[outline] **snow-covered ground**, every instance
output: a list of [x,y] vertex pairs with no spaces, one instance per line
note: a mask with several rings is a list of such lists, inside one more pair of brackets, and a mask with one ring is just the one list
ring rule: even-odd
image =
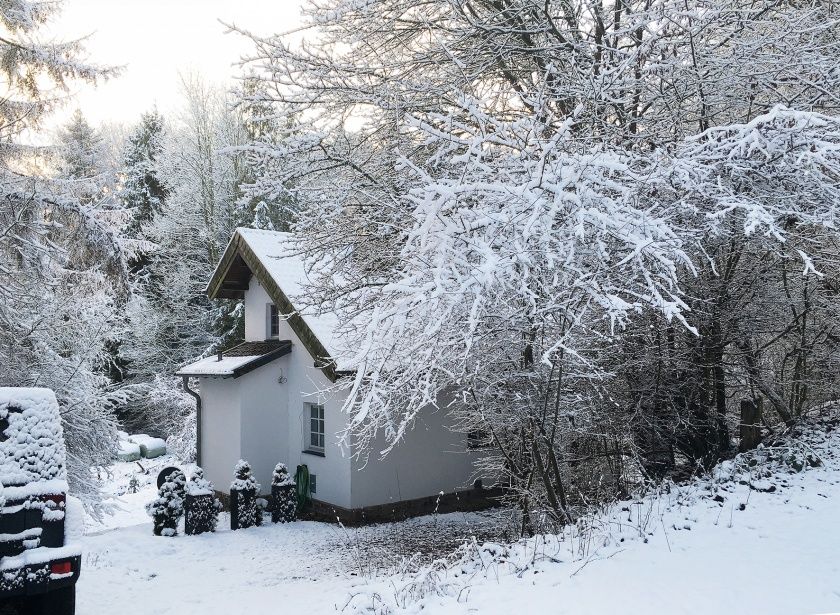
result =
[[[525,612],[591,614],[759,613],[763,615],[840,612],[840,532],[837,528],[840,493],[840,433],[816,430],[802,438],[723,465],[714,477],[631,502],[624,502],[567,530],[562,536],[533,538],[508,547],[483,541],[499,530],[497,514],[444,515],[354,530],[309,521],[230,532],[225,517],[216,535],[153,538],[149,520],[123,512],[124,518],[140,525],[95,531],[84,539],[84,567],[78,590],[79,613],[243,613],[251,609],[314,613],[343,612],[476,613],[493,615]],[[457,555],[421,565],[419,572],[394,574],[398,561],[428,542],[440,554],[473,533],[479,536]],[[153,488],[147,487],[124,507],[132,508],[152,498]]]
[[[77,591],[78,615],[110,613],[177,614],[203,613],[228,615],[274,608],[279,612],[331,613],[346,607],[357,582],[393,569],[420,550],[449,553],[470,536],[499,536],[501,520],[496,512],[430,516],[401,523],[348,529],[332,524],[301,521],[286,525],[270,525],[231,532],[227,513],[223,513],[216,534],[169,538],[152,536],[151,521],[142,507],[156,496],[155,479],[161,469],[170,465],[184,466],[169,456],[135,463],[117,463],[109,469],[105,489],[117,498],[114,514],[101,520],[87,519],[82,572]],[[140,484],[137,493],[128,493],[128,483],[134,475]]]

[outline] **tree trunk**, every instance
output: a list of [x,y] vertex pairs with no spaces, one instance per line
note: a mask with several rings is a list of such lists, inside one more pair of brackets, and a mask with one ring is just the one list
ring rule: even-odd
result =
[[746,399],[741,401],[740,406],[740,419],[739,432],[740,438],[739,451],[742,452],[756,448],[761,440],[761,415],[762,405],[761,400]]

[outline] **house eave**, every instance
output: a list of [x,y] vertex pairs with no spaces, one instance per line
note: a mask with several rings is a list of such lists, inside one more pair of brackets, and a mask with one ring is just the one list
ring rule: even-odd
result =
[[300,315],[286,295],[277,284],[237,229],[212,275],[206,290],[207,295],[211,300],[225,298],[242,299],[249,285],[242,280],[245,276],[244,271],[237,262],[237,256],[247,268],[249,276],[255,276],[299,339],[306,350],[315,360],[315,367],[320,368],[331,382],[335,382],[342,374],[337,371],[335,362],[321,342]]
[[292,349],[292,342],[288,340],[283,340],[278,348],[264,354],[256,356],[253,359],[234,368],[229,372],[189,371],[179,370],[175,375],[183,377],[214,378],[227,379],[225,378],[237,379],[290,353]]

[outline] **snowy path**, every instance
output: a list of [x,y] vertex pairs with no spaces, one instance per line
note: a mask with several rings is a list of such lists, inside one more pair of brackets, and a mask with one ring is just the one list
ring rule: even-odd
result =
[[227,515],[221,517],[216,534],[169,538],[153,537],[150,523],[98,532],[83,538],[84,555],[82,575],[78,587],[79,615],[112,613],[152,615],[202,613],[227,615],[259,611],[275,605],[283,612],[328,613],[344,608],[354,584],[374,572],[373,566],[385,567],[398,561],[402,553],[410,555],[419,542],[428,541],[450,551],[473,529],[482,530],[495,525],[495,517],[487,514],[451,514],[413,520],[401,523],[346,530],[336,525],[304,521],[286,525],[272,525],[231,532]]
[[300,522],[291,525],[257,528],[236,532],[222,529],[214,535],[185,536],[169,539],[152,537],[150,524],[114,530],[86,538],[83,571],[78,588],[79,615],[107,613],[182,614],[199,612],[234,614],[275,605],[284,609],[300,608],[312,613],[329,612],[344,604],[351,577],[343,571],[350,562],[334,528],[323,524]]

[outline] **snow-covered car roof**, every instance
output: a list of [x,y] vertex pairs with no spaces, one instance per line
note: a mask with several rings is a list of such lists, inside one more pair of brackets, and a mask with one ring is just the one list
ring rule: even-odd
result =
[[30,493],[17,493],[21,490],[39,489],[43,492],[66,491],[66,454],[59,408],[54,392],[44,388],[0,387],[0,479],[7,497],[26,495]]

